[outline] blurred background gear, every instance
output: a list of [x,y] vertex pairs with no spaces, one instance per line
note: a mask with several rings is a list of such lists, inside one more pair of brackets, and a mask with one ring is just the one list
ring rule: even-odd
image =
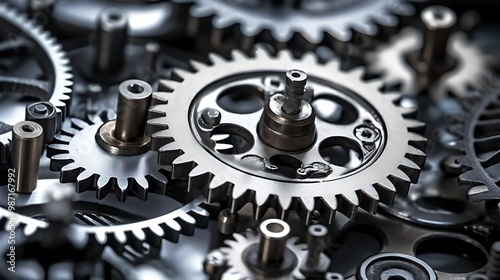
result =
[[469,41],[465,34],[459,32],[455,32],[458,18],[451,9],[441,6],[432,6],[425,9],[420,15],[423,25],[423,31],[419,31],[413,28],[403,29],[399,35],[393,37],[389,43],[378,47],[372,52],[367,53],[368,68],[371,73],[382,74],[385,84],[389,87],[399,86],[403,94],[415,95],[425,91],[436,100],[440,99],[451,93],[459,97],[464,97],[470,88],[479,88],[482,80],[489,72],[488,58],[481,49]]
[[0,104],[0,164],[8,163],[8,147],[12,125],[24,120],[26,106],[37,101],[49,101],[58,109],[58,128],[68,111],[72,82],[71,68],[65,53],[55,39],[25,16],[9,8],[4,4],[0,4],[0,22],[2,26],[0,49],[0,94],[2,98]]

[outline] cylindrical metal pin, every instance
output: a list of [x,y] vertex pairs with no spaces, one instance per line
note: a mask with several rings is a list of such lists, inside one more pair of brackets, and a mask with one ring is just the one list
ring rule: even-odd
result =
[[286,248],[286,244],[290,231],[290,226],[285,222],[281,220],[277,219],[269,219],[264,221],[260,224],[259,229],[261,236],[258,255],[259,257],[259,261],[265,264],[270,263],[277,263],[282,261],[283,259]]
[[140,138],[142,138],[144,135],[151,98],[153,91],[151,86],[146,82],[139,80],[129,80],[122,83],[119,87],[119,94],[117,108],[117,115],[116,124],[113,135],[117,139],[124,142],[133,142]]
[[117,71],[122,68],[125,57],[125,52],[128,36],[128,21],[125,14],[119,10],[109,9],[100,14],[97,33],[96,50],[95,64],[98,71],[107,73]]
[[306,261],[306,265],[310,268],[314,268],[319,264],[320,260],[321,254],[325,249],[327,240],[328,230],[325,226],[321,225],[311,225],[308,229],[307,241],[308,249],[308,253]]
[[421,13],[421,18],[425,27],[423,44],[420,55],[420,60],[428,64],[441,62],[447,58],[447,50],[448,40],[456,21],[456,14],[450,9],[443,6],[432,6],[427,8]]
[[145,45],[145,52],[143,62],[144,60],[143,68],[141,71],[140,77],[144,80],[148,82],[152,82],[156,79],[158,58],[160,54],[160,50],[161,48],[159,44],[154,42],[150,42]]
[[15,188],[17,193],[30,193],[34,191],[37,185],[40,155],[42,154],[43,144],[43,127],[36,123],[29,121],[18,122],[13,128],[12,131],[11,158],[11,162],[15,175]]
[[305,88],[307,81],[307,74],[301,70],[293,69],[286,72],[286,86],[284,94],[283,106],[282,110],[288,114],[294,115],[299,113],[301,108],[302,102],[305,96]]
[[26,120],[35,122],[42,126],[44,134],[44,144],[50,143],[54,139],[54,135],[56,134],[58,125],[57,120],[57,111],[55,107],[52,103],[43,101],[39,102],[33,103],[27,106],[25,112],[25,118]]

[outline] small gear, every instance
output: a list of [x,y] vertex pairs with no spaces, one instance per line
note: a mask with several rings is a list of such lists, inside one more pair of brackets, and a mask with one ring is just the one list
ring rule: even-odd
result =
[[56,135],[56,143],[49,145],[47,154],[51,159],[51,170],[57,170],[61,172],[59,180],[63,183],[76,182],[77,192],[95,190],[97,199],[103,199],[109,192],[114,192],[119,201],[125,201],[127,194],[131,194],[143,200],[147,199],[148,193],[164,194],[167,189],[166,167],[159,166],[156,161],[158,156],[152,151],[133,156],[122,156],[110,154],[99,146],[95,138],[98,131],[103,123],[101,121],[91,125],[81,120],[72,118],[63,128],[63,135]]
[[[401,86],[402,94],[415,95],[427,90],[435,100],[443,99],[449,92],[459,97],[464,97],[470,88],[476,88],[480,86],[481,78],[489,73],[488,58],[478,46],[469,41],[465,33],[459,32],[450,35],[451,30],[443,32],[446,23],[442,23],[443,27],[435,28],[442,32],[434,37],[430,30],[423,34],[417,30],[411,27],[402,30],[400,34],[396,35],[386,44],[380,46],[373,51],[366,54],[368,69],[370,73],[383,75],[383,80],[388,87]],[[442,12],[451,17],[450,22],[455,21],[455,16],[452,11],[439,6],[435,6],[425,9],[421,16],[431,24],[431,20],[427,19],[426,14]],[[448,57],[443,61],[433,61],[431,53],[437,57]],[[438,53],[440,43],[445,53]],[[432,50],[424,54],[423,49]],[[448,34],[450,39],[445,39]],[[429,72],[431,76],[427,76]]]
[[465,156],[458,158],[458,162],[465,166],[469,169],[459,177],[460,181],[467,185],[473,186],[469,192],[469,197],[472,201],[500,199],[500,174],[499,170],[500,164],[500,129],[500,119],[498,113],[500,109],[500,91],[496,90],[489,94],[482,96],[479,102],[464,119],[464,122],[451,128],[452,132],[462,135],[463,139],[452,144],[457,148],[465,152]]
[[[2,26],[2,39],[5,40],[2,44],[2,49],[9,59],[21,51],[23,52],[29,52],[29,56],[33,56],[40,65],[45,80],[39,80],[38,77],[18,77],[24,75],[22,71],[11,71],[6,74],[0,75],[0,92],[4,94],[34,97],[43,101],[50,101],[58,110],[58,119],[63,120],[67,113],[66,107],[69,105],[72,82],[72,77],[68,60],[60,45],[48,33],[31,21],[25,16],[8,7],[4,4],[0,4],[0,23]],[[9,125],[1,125],[0,133],[0,164],[8,162],[8,149],[11,129]],[[17,109],[9,102],[5,101],[1,104],[7,107],[2,107],[2,113],[9,113],[2,117],[12,118],[12,110]]]
[[[213,27],[210,31],[210,42],[217,48],[224,47],[224,40],[229,36],[236,36],[241,44],[239,47],[245,50],[250,50],[257,41],[269,42],[281,47],[286,46],[289,42],[306,45],[306,48],[325,42],[331,41],[335,44],[352,40],[355,35],[371,36],[377,34],[384,27],[393,27],[398,25],[399,20],[397,16],[414,14],[415,9],[409,2],[397,0],[355,1],[327,1],[323,0],[309,1],[267,1],[255,0],[251,1],[229,0],[196,0],[190,11],[191,18],[190,29],[197,37],[208,26]],[[175,0],[180,3],[193,2],[193,0]]]
[[[155,195],[146,202],[135,199],[131,199],[124,203],[107,198],[98,202],[88,193],[75,194],[70,185],[63,185],[53,179],[39,180],[37,188],[32,194],[18,194],[16,200],[16,212],[12,215],[7,206],[7,199],[0,204],[0,228],[9,230],[13,227],[19,231],[20,236],[34,236],[39,229],[47,229],[48,225],[40,209],[48,202],[47,194],[54,191],[70,193],[74,194],[72,198],[74,214],[72,223],[69,228],[74,244],[99,249],[108,244],[119,252],[123,251],[126,245],[130,245],[141,251],[144,243],[154,246],[160,246],[163,239],[173,242],[177,242],[180,235],[192,235],[196,227],[207,227],[211,213],[217,212],[217,206],[203,203],[206,199],[202,196],[197,197],[179,193],[176,183],[172,184],[168,196]],[[5,186],[0,188],[3,197],[7,197],[10,189]],[[185,182],[176,182],[181,185]]]
[[[228,269],[225,273],[230,279],[255,279],[255,273],[251,271],[245,263],[244,257],[247,255],[246,251],[253,246],[259,243],[259,235],[252,231],[248,231],[244,234],[234,234],[233,236],[235,240],[226,240],[225,243],[228,247],[222,247],[221,250],[227,260]],[[306,279],[300,270],[301,265],[305,260],[307,256],[307,244],[298,244],[298,237],[291,237],[286,244],[286,248],[295,256],[296,260],[295,268],[287,275],[281,276],[283,277],[278,279]]]
[[[290,210],[295,210],[306,223],[310,221],[312,211],[316,210],[331,224],[337,209],[352,219],[358,206],[375,213],[378,200],[386,204],[391,204],[395,193],[406,195],[410,183],[418,178],[419,170],[425,159],[425,153],[421,150],[427,140],[417,133],[423,128],[423,124],[405,117],[414,110],[395,106],[393,102],[400,97],[395,94],[381,94],[378,90],[382,84],[376,81],[366,82],[360,79],[364,71],[360,69],[345,73],[339,69],[339,61],[334,60],[325,65],[318,64],[314,55],[309,53],[301,59],[293,59],[290,52],[282,51],[275,57],[271,57],[265,50],[258,48],[254,57],[248,57],[239,51],[234,51],[230,60],[211,54],[212,67],[195,61],[191,64],[198,71],[194,73],[182,70],[175,70],[178,81],[161,80],[160,85],[164,92],[155,94],[156,105],[150,111],[156,117],[148,121],[148,129],[152,136],[152,148],[159,151],[159,163],[172,165],[172,176],[176,179],[188,179],[189,190],[199,189],[208,190],[208,198],[210,202],[230,197],[231,212],[236,212],[248,202],[254,205],[256,218],[262,217],[269,207],[276,209],[278,217],[285,218]],[[307,74],[315,91],[312,103],[318,113],[316,136],[310,137],[314,130],[300,139],[312,140],[310,150],[288,153],[264,144],[257,128],[263,110],[263,100],[276,100],[280,98],[275,92],[283,92],[281,76],[288,69],[303,69]],[[342,163],[336,163],[337,156],[328,152],[340,146],[344,154]],[[308,130],[311,125],[311,116],[305,120]],[[315,112],[308,105],[303,113]],[[212,106],[218,109],[206,111],[205,106]],[[304,145],[292,137],[295,145]],[[292,75],[305,75],[300,70]],[[287,145],[287,139],[282,144]]]

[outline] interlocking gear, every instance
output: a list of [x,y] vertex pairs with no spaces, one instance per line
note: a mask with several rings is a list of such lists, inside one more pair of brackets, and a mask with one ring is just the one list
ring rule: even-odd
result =
[[[152,148],[158,150],[160,164],[172,164],[172,176],[176,179],[188,179],[189,190],[199,189],[208,190],[208,198],[210,202],[230,197],[231,212],[236,212],[248,202],[255,206],[254,214],[258,219],[270,208],[276,209],[278,217],[285,218],[290,210],[294,210],[308,223],[312,211],[317,210],[328,222],[332,222],[337,209],[352,219],[358,206],[374,213],[379,200],[386,204],[391,204],[395,192],[405,195],[411,182],[416,180],[425,158],[422,148],[427,140],[415,132],[422,129],[422,123],[406,118],[414,110],[395,106],[393,102],[400,97],[394,94],[381,94],[378,90],[382,84],[377,81],[366,82],[360,79],[364,71],[360,69],[345,73],[339,69],[339,61],[334,60],[325,65],[318,64],[313,54],[307,54],[301,59],[293,59],[289,51],[281,51],[277,57],[272,57],[262,49],[257,49],[254,57],[247,57],[242,52],[234,51],[232,60],[227,60],[217,55],[211,54],[212,67],[195,61],[192,64],[197,73],[175,70],[176,75],[181,82],[164,80],[160,82],[163,92],[154,96],[156,104],[151,111],[158,118],[148,121],[148,128],[152,135]],[[289,69],[302,69],[309,77],[316,90],[312,103],[321,109],[324,95],[337,101],[327,105],[346,107],[332,112],[326,112],[316,119],[318,139],[338,136],[342,141],[336,142],[336,138],[317,143],[307,151],[288,154],[261,143],[255,130],[262,111],[262,103],[252,101],[267,99],[281,90],[279,77]],[[210,104],[217,107],[222,116],[220,124],[215,127],[207,127],[202,118],[204,107],[199,104]],[[348,159],[343,167],[331,163],[337,158],[321,151],[336,147],[345,147]],[[373,135],[367,131],[355,137],[358,126],[368,125],[383,133],[378,142],[372,139]],[[331,171],[324,173],[306,172],[305,168],[318,168],[312,162],[319,162]],[[218,106],[216,99],[231,96],[231,92],[235,93],[229,106]],[[355,105],[364,110],[354,117],[349,113]],[[250,84],[250,88],[241,86],[250,81],[244,79],[264,81],[260,84]],[[339,112],[350,121],[342,124],[347,119],[333,117]],[[241,100],[250,102],[243,106],[238,106]],[[288,168],[295,169],[291,176]],[[249,150],[257,154],[246,154]],[[370,150],[375,150],[376,154],[370,154]],[[231,111],[240,110],[240,114]]]
[[143,200],[147,199],[149,193],[166,194],[168,181],[166,175],[167,170],[165,166],[158,165],[156,152],[151,151],[133,156],[123,156],[111,154],[101,148],[96,141],[96,134],[102,124],[102,120],[91,125],[79,119],[71,119],[63,128],[63,134],[55,136],[57,143],[49,145],[47,154],[51,159],[51,170],[57,170],[61,172],[59,180],[63,183],[76,182],[76,192],[95,190],[97,199],[102,199],[109,193],[114,192],[118,200],[123,202],[127,199],[127,194],[131,194]]
[[[33,57],[40,66],[44,80],[39,77],[35,77],[28,71],[37,72],[32,69],[25,71],[21,69],[15,70],[10,68],[20,66],[15,64],[7,64],[10,71],[0,74],[0,93],[6,95],[14,95],[33,97],[43,101],[50,101],[58,110],[58,118],[63,120],[67,113],[66,107],[69,105],[72,81],[71,69],[65,53],[62,48],[50,34],[23,15],[8,7],[4,4],[0,4],[0,23],[2,27],[0,34],[2,41],[0,45],[2,58],[9,59],[26,54]],[[0,164],[8,163],[9,159],[8,153],[11,127],[14,123],[6,125],[0,125]],[[6,114],[2,118],[12,118],[12,112],[16,107],[10,102],[4,101],[1,112]]]
[[[259,243],[259,235],[252,231],[248,231],[244,234],[233,234],[234,240],[226,240],[224,244],[228,247],[222,247],[221,250],[227,260],[228,270],[224,273],[230,277],[236,277],[233,279],[253,279],[256,277],[255,273],[251,271],[245,263],[244,257],[245,257],[247,249]],[[305,260],[307,256],[307,244],[298,244],[298,237],[292,237],[286,242],[286,247],[296,258],[296,264],[293,270],[288,274],[279,279],[306,279],[302,272],[300,270],[301,265]]]
[[[224,47],[224,41],[227,36],[234,36],[240,43],[239,47],[246,50],[251,49],[256,42],[260,41],[269,42],[282,47],[291,42],[298,45],[313,46],[326,41],[331,41],[337,44],[351,40],[356,35],[374,35],[386,26],[393,27],[398,25],[399,20],[397,16],[414,14],[415,8],[406,1],[394,0],[352,1],[330,1],[326,0],[306,1],[276,1],[254,0],[250,1],[228,0],[196,0],[194,5],[190,10],[191,20],[190,25],[191,31],[198,35],[203,36],[202,31],[206,30],[207,25],[211,26],[210,35],[210,42],[217,48]],[[193,2],[193,0],[176,0],[173,2]]]
[[494,92],[481,97],[483,98],[464,119],[463,123],[456,126],[452,127],[452,131],[459,134],[464,138],[454,143],[455,147],[465,152],[465,156],[458,158],[458,162],[462,164],[469,169],[466,173],[461,174],[459,178],[462,183],[473,186],[469,192],[469,197],[472,201],[485,200],[500,199],[500,176],[498,167],[500,166],[500,120],[497,113],[500,109],[500,91],[496,90]]
[[[172,199],[158,195],[152,196],[146,203],[132,198],[123,204],[111,199],[105,199],[98,202],[88,193],[74,194],[73,199],[74,217],[69,229],[75,233],[71,235],[75,244],[87,245],[90,249],[109,245],[121,253],[126,245],[131,245],[141,249],[141,244],[146,243],[152,246],[160,246],[163,239],[173,242],[177,242],[180,235],[192,235],[196,227],[204,227],[208,226],[211,211],[216,211],[217,206],[204,204],[205,197],[181,194],[176,188],[181,188],[177,184],[186,184],[182,182],[172,183],[168,194]],[[49,226],[39,210],[47,203],[51,201],[47,199],[47,193],[56,190],[73,192],[71,185],[63,185],[55,180],[39,180],[37,188],[32,194],[18,194],[16,200],[16,211],[13,217],[7,207],[7,198],[0,203],[0,228],[15,227],[24,236],[34,236],[38,230]],[[3,197],[7,197],[8,188],[5,186],[0,188]]]

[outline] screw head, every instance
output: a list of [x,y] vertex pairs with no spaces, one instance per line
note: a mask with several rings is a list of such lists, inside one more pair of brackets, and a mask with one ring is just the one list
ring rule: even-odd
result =
[[219,125],[221,121],[221,114],[219,110],[211,108],[209,108],[204,110],[201,116],[203,123],[211,127]]
[[373,128],[366,126],[360,126],[356,128],[354,133],[356,137],[357,138],[362,141],[368,143],[372,143],[378,140],[380,136],[379,132]]

